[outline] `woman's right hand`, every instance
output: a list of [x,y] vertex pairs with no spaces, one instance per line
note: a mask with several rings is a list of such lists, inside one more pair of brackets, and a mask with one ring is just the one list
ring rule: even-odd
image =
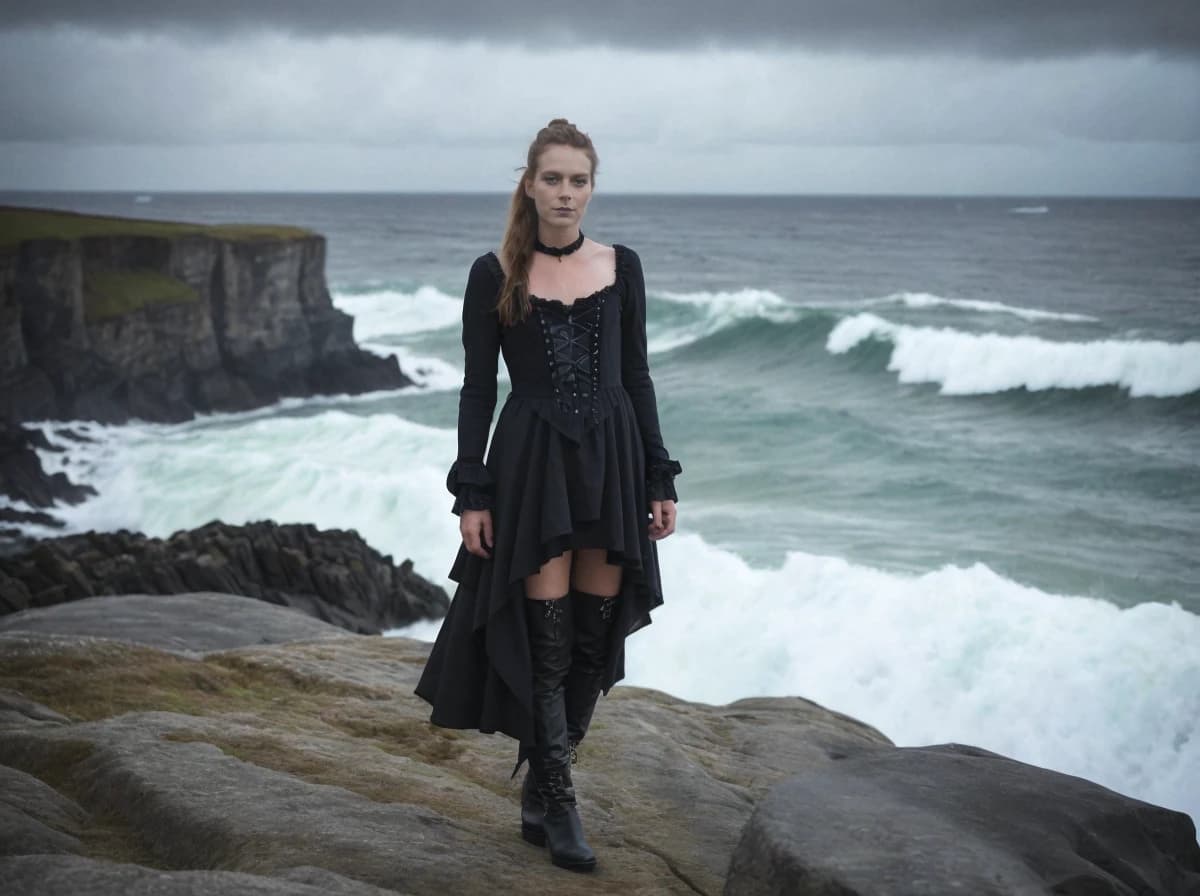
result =
[[490,550],[494,547],[493,534],[493,527],[491,510],[463,510],[460,516],[460,530],[464,544],[470,553],[485,559],[490,559]]

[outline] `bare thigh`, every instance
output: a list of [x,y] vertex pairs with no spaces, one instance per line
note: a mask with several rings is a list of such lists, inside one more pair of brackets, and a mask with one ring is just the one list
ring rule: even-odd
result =
[[559,598],[568,593],[573,552],[567,551],[561,555],[550,559],[542,566],[538,572],[525,577],[525,589],[527,598],[543,600]]
[[622,567],[606,563],[607,553],[605,549],[577,549],[549,559],[538,572],[525,577],[525,588],[527,597],[542,600],[559,598],[565,595],[571,587],[596,595],[607,596],[615,595],[620,590]]
[[623,567],[607,564],[607,549],[581,549],[577,551],[572,570],[572,586],[578,590],[601,596],[613,596],[619,593]]

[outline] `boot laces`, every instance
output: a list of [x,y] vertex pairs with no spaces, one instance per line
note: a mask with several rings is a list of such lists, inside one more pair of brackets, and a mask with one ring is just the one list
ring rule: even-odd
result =
[[575,795],[573,787],[568,782],[567,776],[561,771],[555,771],[547,771],[535,781],[537,788],[549,810],[552,804],[557,804],[561,806],[575,806]]
[[563,603],[561,598],[557,599],[550,599],[541,601],[543,610],[545,617],[553,626],[553,633],[556,638],[559,636],[559,626],[562,622],[564,611]]

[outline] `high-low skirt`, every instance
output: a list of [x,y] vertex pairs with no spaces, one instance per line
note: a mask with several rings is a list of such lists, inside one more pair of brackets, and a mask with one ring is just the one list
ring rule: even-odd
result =
[[650,612],[663,602],[656,542],[650,539],[644,446],[629,394],[619,387],[604,394],[604,413],[596,424],[571,437],[555,426],[539,408],[539,399],[509,396],[499,414],[485,464],[493,480],[493,551],[487,560],[472,554],[461,544],[448,576],[458,585],[414,693],[432,704],[431,722],[442,727],[500,731],[528,744],[533,741],[532,666],[525,621],[526,604],[524,578],[569,549],[605,548],[608,563],[623,567],[621,590],[610,638],[603,694],[624,677],[624,638],[651,623]]

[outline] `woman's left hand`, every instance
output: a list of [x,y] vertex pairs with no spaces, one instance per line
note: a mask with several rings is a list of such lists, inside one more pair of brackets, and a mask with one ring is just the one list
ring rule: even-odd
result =
[[675,532],[677,514],[675,501],[667,499],[662,501],[654,500],[650,502],[651,510],[653,518],[649,525],[649,535],[652,540],[660,540]]

